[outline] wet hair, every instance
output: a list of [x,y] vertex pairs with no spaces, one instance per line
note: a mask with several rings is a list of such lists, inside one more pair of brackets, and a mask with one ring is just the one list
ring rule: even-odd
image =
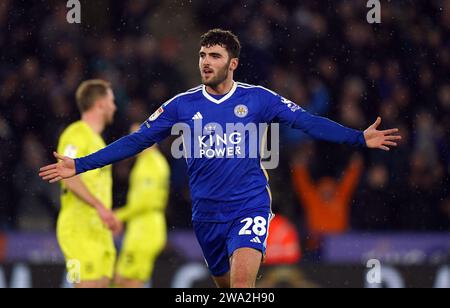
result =
[[229,54],[231,58],[239,58],[241,49],[241,45],[237,36],[230,31],[219,29],[212,29],[206,33],[201,36],[200,47],[211,47],[217,45],[221,46],[226,49]]

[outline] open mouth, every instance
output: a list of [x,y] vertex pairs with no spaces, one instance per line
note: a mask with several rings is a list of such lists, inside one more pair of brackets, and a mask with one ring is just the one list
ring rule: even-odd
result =
[[203,69],[203,71],[202,71],[204,75],[209,75],[213,74],[213,70],[209,69]]

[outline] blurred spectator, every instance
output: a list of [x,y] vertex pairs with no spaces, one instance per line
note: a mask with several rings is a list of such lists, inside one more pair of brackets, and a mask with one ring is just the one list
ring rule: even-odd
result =
[[14,204],[14,197],[11,180],[13,155],[15,150],[13,140],[14,142],[14,137],[13,132],[7,121],[0,115],[0,149],[2,149],[0,152],[0,229],[5,229],[13,225],[15,217],[14,208],[10,205]]
[[324,177],[320,179],[315,184],[311,178],[306,164],[300,161],[294,166],[293,175],[294,186],[304,208],[305,208],[309,231],[313,234],[331,234],[342,233],[348,230],[350,226],[349,221],[350,207],[352,198],[359,181],[362,170],[362,161],[360,157],[354,157],[345,171],[342,179],[339,181],[331,177]]
[[376,163],[369,168],[365,180],[364,178],[363,184],[355,197],[355,201],[351,211],[352,215],[352,225],[355,229],[364,230],[392,230],[396,229],[393,223],[395,220],[394,213],[396,209],[396,205],[392,202],[394,193],[392,190],[389,181],[389,172],[387,166],[382,163]]
[[441,202],[440,209],[444,215],[440,217],[442,217],[441,221],[442,229],[446,230],[450,230],[450,198],[447,198]]
[[301,258],[301,251],[300,242],[296,228],[288,219],[280,214],[276,214],[274,218],[271,220],[268,240],[267,245],[267,250],[265,262],[268,265],[295,264],[299,262]]
[[21,230],[30,231],[49,231],[53,230],[58,210],[56,206],[58,197],[58,190],[57,186],[51,186],[41,180],[37,173],[38,168],[47,162],[44,156],[44,150],[34,135],[28,133],[25,137],[21,158],[21,162],[16,167],[13,178],[15,191],[21,196],[20,201],[15,205],[17,208],[17,218],[18,226]]
[[439,201],[443,192],[442,186],[443,174],[443,170],[442,166],[433,166],[432,162],[429,162],[424,152],[415,152],[411,158],[410,162],[411,168],[411,172],[408,179],[408,187],[407,185],[408,194],[403,195],[399,203],[400,223],[403,230],[438,231],[444,231],[439,224]]
[[322,235],[343,233],[350,229],[350,207],[352,198],[358,184],[362,168],[362,160],[358,157],[354,157],[345,171],[342,179],[339,181],[329,176],[323,177],[314,183],[310,175],[305,161],[301,159],[296,162],[293,169],[293,185],[304,209],[308,235],[307,234],[306,249],[310,252],[319,254]]

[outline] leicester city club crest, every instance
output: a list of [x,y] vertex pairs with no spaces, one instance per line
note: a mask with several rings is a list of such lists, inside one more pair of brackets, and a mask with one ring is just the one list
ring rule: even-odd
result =
[[248,114],[248,110],[247,106],[243,105],[239,105],[235,107],[234,112],[237,117],[242,118],[246,117]]

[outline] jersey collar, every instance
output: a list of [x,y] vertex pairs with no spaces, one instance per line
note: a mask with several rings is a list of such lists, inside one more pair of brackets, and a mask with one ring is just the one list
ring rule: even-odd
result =
[[207,86],[203,85],[202,92],[205,98],[214,103],[219,104],[225,101],[231,97],[235,92],[237,88],[237,83],[233,81],[233,85],[231,90],[229,91],[227,95],[218,100],[211,96],[206,90],[206,87]]

